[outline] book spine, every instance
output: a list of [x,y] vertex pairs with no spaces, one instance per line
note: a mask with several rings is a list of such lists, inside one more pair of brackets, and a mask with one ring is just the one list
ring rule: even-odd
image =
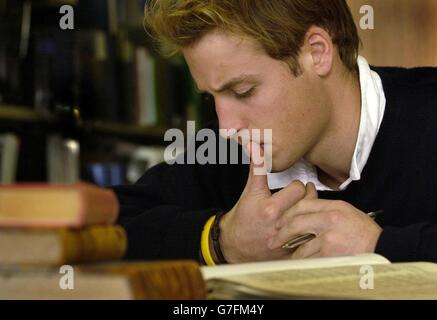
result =
[[109,260],[117,260],[123,257],[127,248],[127,237],[124,229],[120,226],[94,226],[79,230],[75,230],[63,229],[59,231],[59,237],[62,244],[62,254],[59,259],[59,264],[63,264],[89,262],[93,262]]
[[113,270],[117,273],[127,274],[129,276],[134,299],[139,300],[205,300],[207,296],[206,284],[202,277],[199,266],[195,261],[171,261],[167,262],[155,262],[147,263],[146,267],[138,269],[136,268],[121,268],[118,270]]

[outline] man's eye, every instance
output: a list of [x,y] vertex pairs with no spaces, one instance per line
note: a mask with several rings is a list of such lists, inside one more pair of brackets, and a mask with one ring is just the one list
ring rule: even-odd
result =
[[235,92],[234,93],[234,94],[237,98],[242,99],[250,97],[253,93],[255,88],[254,87],[246,91],[241,93]]

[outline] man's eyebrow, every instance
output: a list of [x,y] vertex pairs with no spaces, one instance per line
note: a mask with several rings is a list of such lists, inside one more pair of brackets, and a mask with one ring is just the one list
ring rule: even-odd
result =
[[[217,89],[212,90],[218,93],[221,93],[230,89],[233,87],[246,81],[256,81],[256,76],[254,75],[242,75],[237,77],[233,78],[221,86]],[[199,93],[203,93],[204,91],[199,89],[199,88],[195,82],[195,87],[196,89]]]

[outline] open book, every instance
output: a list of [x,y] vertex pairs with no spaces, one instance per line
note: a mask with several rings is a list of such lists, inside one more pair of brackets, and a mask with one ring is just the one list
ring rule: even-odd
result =
[[64,288],[69,285],[67,274],[61,274],[55,269],[38,270],[22,268],[5,270],[0,267],[0,299],[184,299],[437,299],[437,264],[420,262],[416,263],[392,264],[386,259],[378,255],[372,254],[350,257],[326,258],[308,260],[267,262],[209,267],[201,267],[194,261],[145,262],[132,263],[126,262],[74,267],[74,291]]
[[413,263],[397,263],[393,264],[382,256],[374,254],[367,254],[350,257],[325,258],[294,261],[285,261],[254,263],[211,267],[202,267],[202,273],[207,285],[210,299],[437,299],[437,264],[421,262]]

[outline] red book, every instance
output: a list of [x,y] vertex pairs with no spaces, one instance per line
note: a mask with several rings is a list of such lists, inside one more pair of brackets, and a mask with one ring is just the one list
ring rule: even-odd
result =
[[80,183],[69,185],[59,185],[51,184],[37,183],[35,184],[19,184],[0,186],[0,227],[14,227],[44,228],[67,227],[79,228],[87,225],[106,224],[113,224],[117,218],[119,207],[116,196],[112,190],[102,188],[86,183]]

